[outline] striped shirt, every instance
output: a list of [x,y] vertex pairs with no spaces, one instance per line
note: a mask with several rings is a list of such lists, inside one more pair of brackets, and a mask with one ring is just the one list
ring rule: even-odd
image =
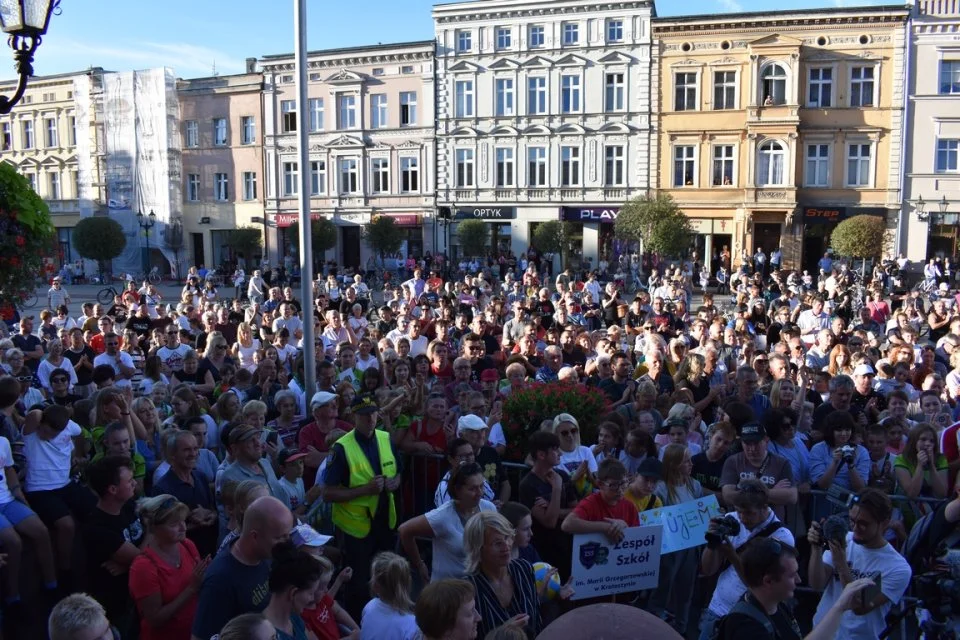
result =
[[514,591],[509,608],[502,607],[492,586],[484,574],[479,570],[466,578],[474,585],[476,592],[476,608],[481,617],[477,637],[482,638],[515,616],[522,614],[528,615],[529,619],[524,631],[529,639],[533,640],[542,631],[543,623],[540,611],[540,603],[532,565],[524,559],[518,558],[510,561],[507,569],[513,583]]

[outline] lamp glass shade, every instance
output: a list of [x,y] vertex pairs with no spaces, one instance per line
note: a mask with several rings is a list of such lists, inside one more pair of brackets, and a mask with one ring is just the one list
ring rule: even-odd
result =
[[136,214],[136,217],[139,223],[142,223],[144,219],[144,216],[141,211]]
[[55,0],[0,0],[0,27],[4,32],[12,34],[42,34],[46,32]]
[[944,195],[942,199],[938,204],[939,204],[939,209],[941,214],[945,214],[947,211],[949,205],[945,195]]
[[149,214],[149,219],[151,223],[155,223],[157,218],[156,214],[151,210]]
[[34,30],[38,33],[42,34],[46,32],[51,12],[54,4],[54,0],[22,0],[24,8],[24,16],[25,26],[29,29]]

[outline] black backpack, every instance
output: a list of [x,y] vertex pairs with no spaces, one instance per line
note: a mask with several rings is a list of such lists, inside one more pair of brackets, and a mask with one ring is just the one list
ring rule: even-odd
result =
[[766,614],[746,599],[740,599],[731,609],[729,613],[722,617],[716,622],[711,636],[711,640],[723,640],[726,636],[726,627],[730,624],[729,617],[733,614],[741,614],[749,617],[763,626],[769,638],[777,639],[778,637],[776,630],[772,622],[766,615]]

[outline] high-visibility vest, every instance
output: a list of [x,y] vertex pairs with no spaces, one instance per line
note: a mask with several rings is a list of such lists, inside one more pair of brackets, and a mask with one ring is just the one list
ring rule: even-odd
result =
[[[372,522],[376,514],[380,498],[378,494],[357,497],[347,502],[338,502],[333,504],[332,517],[334,524],[347,534],[355,538],[364,538],[369,534]],[[355,488],[367,485],[376,474],[367,457],[356,440],[356,431],[352,430],[338,440],[344,451],[349,471],[349,488]],[[375,429],[374,434],[377,441],[382,475],[388,479],[397,476],[397,466],[390,441],[390,435],[386,432]],[[393,530],[398,523],[394,495],[388,492],[389,512],[389,526]]]

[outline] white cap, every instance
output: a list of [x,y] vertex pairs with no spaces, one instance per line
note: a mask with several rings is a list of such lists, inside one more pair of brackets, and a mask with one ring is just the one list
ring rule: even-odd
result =
[[472,414],[468,414],[460,417],[458,421],[458,434],[460,434],[466,430],[480,430],[488,428],[486,422],[478,416]]
[[318,407],[328,404],[339,397],[335,394],[323,391],[319,391],[312,396],[310,404],[311,410]]
[[857,366],[854,370],[853,374],[854,376],[871,375],[875,375],[874,369],[868,364],[863,363]]

